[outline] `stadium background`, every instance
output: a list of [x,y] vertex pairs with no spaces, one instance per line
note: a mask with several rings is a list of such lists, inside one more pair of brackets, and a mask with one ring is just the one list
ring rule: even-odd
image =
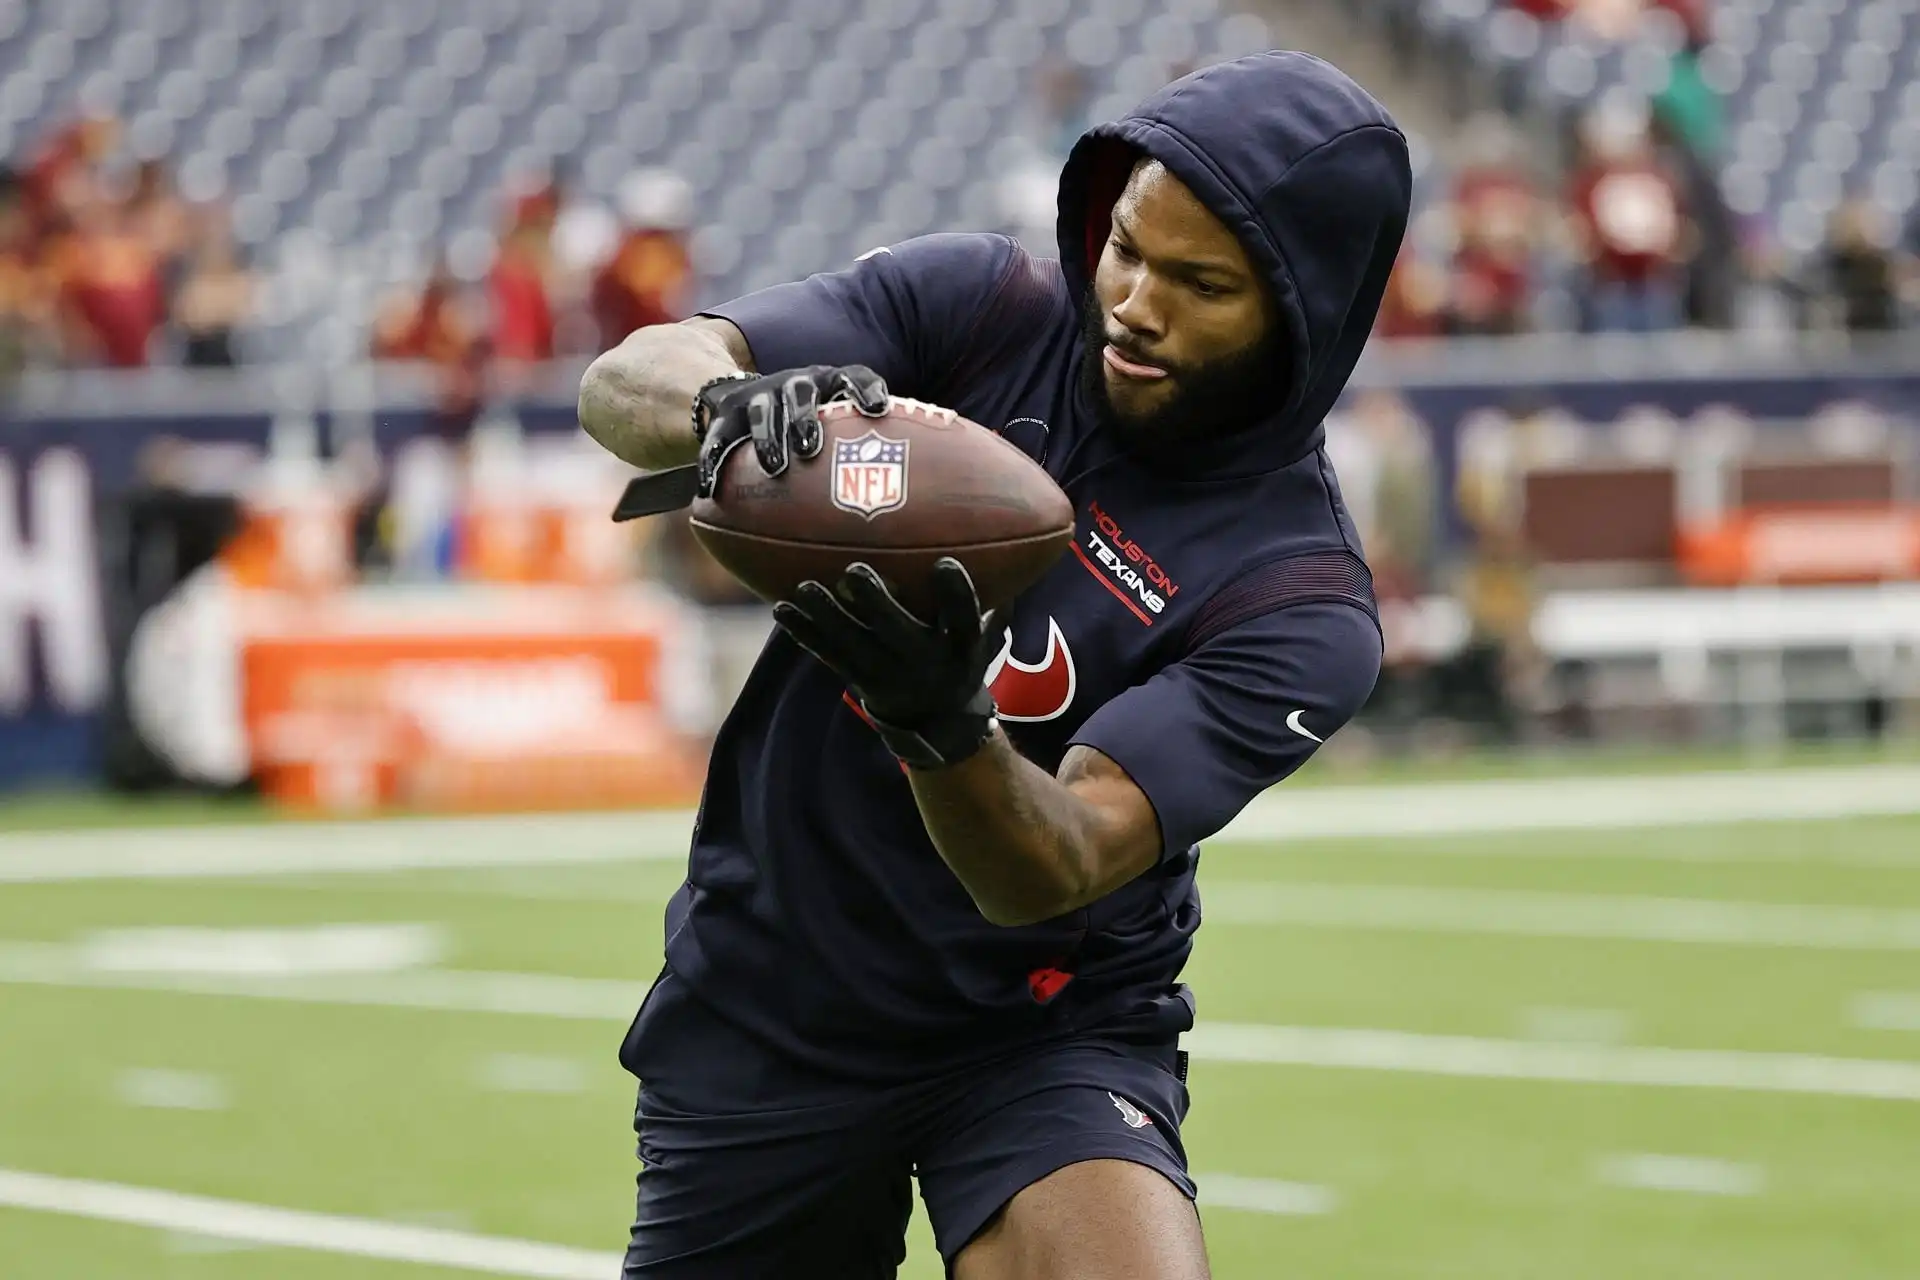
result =
[[[1920,1264],[1920,361],[1920,5],[1910,0],[1177,0],[411,0],[407,1],[0,0],[0,1266],[41,1276],[607,1275],[631,1199],[617,1033],[651,976],[705,742],[767,624],[671,520],[615,527],[605,517],[626,471],[578,436],[571,401],[584,361],[628,330],[933,229],[999,230],[1050,253],[1054,173],[1073,137],[1190,68],[1269,46],[1321,52],[1379,94],[1415,139],[1418,212],[1375,340],[1328,434],[1380,584],[1390,661],[1368,713],[1210,849],[1190,1144],[1221,1276],[1913,1276]],[[917,1226],[909,1275],[936,1272]]]

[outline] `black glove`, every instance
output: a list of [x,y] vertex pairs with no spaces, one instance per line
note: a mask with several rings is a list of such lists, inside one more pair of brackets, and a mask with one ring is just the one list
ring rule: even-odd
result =
[[936,612],[932,624],[922,622],[895,599],[877,573],[865,563],[852,564],[832,592],[814,580],[800,584],[793,600],[774,604],[774,618],[794,639],[843,678],[887,747],[910,768],[933,769],[958,763],[977,752],[990,735],[997,708],[985,684],[986,673],[1004,641],[994,616],[983,616],[969,574],[957,560],[945,556],[933,566],[932,585]]
[[724,378],[708,383],[694,398],[693,429],[700,443],[697,496],[711,499],[726,457],[738,444],[751,439],[762,470],[772,478],[784,473],[794,455],[806,460],[817,455],[822,447],[822,429],[817,416],[818,404],[845,396],[866,416],[884,416],[890,404],[886,382],[868,367],[818,365],[782,371],[766,375]]

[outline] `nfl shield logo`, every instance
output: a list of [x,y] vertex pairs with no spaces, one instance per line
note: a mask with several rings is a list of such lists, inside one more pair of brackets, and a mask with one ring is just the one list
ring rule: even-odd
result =
[[859,514],[869,520],[882,513],[900,508],[906,502],[908,442],[882,436],[875,431],[869,431],[859,437],[835,441],[831,478],[833,503],[842,509]]

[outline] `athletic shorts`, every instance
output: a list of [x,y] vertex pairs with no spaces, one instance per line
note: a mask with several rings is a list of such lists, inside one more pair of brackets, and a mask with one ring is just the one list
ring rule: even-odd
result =
[[775,1053],[721,1019],[668,970],[648,995],[623,1048],[622,1061],[642,1079],[635,1118],[640,1161],[637,1208],[623,1275],[651,1280],[878,1280],[893,1276],[904,1255],[914,1177],[947,1266],[1015,1193],[1064,1166],[1115,1157],[1157,1169],[1191,1199],[1195,1195],[1178,1131],[1188,1106],[1184,1057],[1174,1044],[1146,1045],[1089,1039],[1056,1042],[985,1066],[896,1087],[872,1088],[819,1076]]

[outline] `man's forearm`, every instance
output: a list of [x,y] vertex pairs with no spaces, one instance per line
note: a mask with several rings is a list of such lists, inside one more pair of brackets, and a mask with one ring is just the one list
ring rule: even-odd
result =
[[689,323],[652,326],[636,331],[617,347],[599,356],[589,367],[581,382],[578,407],[580,425],[597,443],[626,462],[648,471],[693,463],[699,451],[691,426],[692,401],[701,387],[718,376],[751,369],[739,331],[721,320]]
[[1056,778],[1020,754],[998,728],[979,752],[956,766],[908,773],[918,806],[932,842],[988,920],[1008,927],[1053,918],[1104,895],[1151,866],[1158,849],[1158,829],[1146,800],[1111,760],[1088,748],[1073,748]]

